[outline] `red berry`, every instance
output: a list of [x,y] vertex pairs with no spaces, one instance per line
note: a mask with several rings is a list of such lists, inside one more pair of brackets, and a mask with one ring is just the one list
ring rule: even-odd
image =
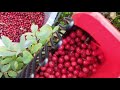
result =
[[52,59],[55,63],[58,59],[57,56],[53,56]]
[[84,73],[88,73],[89,71],[90,70],[86,67],[82,67],[84,68],[82,69]]
[[46,67],[41,67],[41,69],[40,67],[41,71],[45,71],[46,69]]
[[78,29],[77,31],[76,29],[76,34],[79,38],[80,37],[84,34],[83,33],[82,31]]
[[71,66],[67,69],[71,72],[75,71],[73,70],[75,69]]
[[63,63],[64,61],[64,60],[61,56],[59,59],[59,63]]
[[87,56],[86,59],[86,60],[91,61],[92,59],[92,57],[91,56]]
[[78,62],[75,61],[71,62],[72,67],[73,66],[76,66],[78,64],[76,63]]
[[49,73],[45,72],[44,75],[47,79],[49,77]]
[[75,69],[80,71],[81,69],[80,65],[77,65],[76,67],[75,65]]
[[72,46],[75,42],[73,39],[71,39],[70,43]]
[[82,58],[86,58],[86,53],[82,53],[81,56]]
[[87,37],[85,36],[87,35],[82,35],[81,40],[84,41],[85,41]]
[[70,37],[74,39],[76,36],[75,32],[71,32],[70,35]]
[[67,36],[67,38],[66,38],[69,43],[71,39],[71,38],[72,37]]
[[77,43],[80,42],[80,38],[76,37],[78,38],[75,38],[75,42]]
[[55,63],[52,61],[49,62],[49,67],[51,67],[51,68],[55,66]]
[[75,49],[72,45],[70,48],[71,51],[74,51]]
[[63,68],[63,64],[58,64],[58,68],[61,69]]
[[53,75],[49,75],[49,78],[55,78],[55,76]]
[[79,75],[79,71],[77,70],[75,70],[73,71],[74,75]]
[[94,68],[91,64],[89,67],[90,71],[91,70]]
[[56,77],[60,77],[60,72],[56,72],[55,75]]
[[39,78],[44,78],[44,76],[40,76]]
[[75,57],[78,58],[80,55],[77,53],[75,53]]
[[68,43],[65,47],[65,49],[69,50],[70,49],[70,45]]
[[70,62],[65,62],[64,65],[65,67],[69,67],[70,66]]
[[88,48],[86,51],[86,55],[91,55],[91,52]]
[[67,73],[67,71],[64,67],[61,71],[63,74]]
[[74,75],[73,78],[77,78],[78,77]]
[[81,78],[82,78],[86,75],[85,74],[84,72],[79,72],[79,73],[78,77]]
[[35,78],[39,78],[39,74],[37,74],[36,73]]
[[81,65],[83,64],[83,60],[80,58],[78,58],[77,63]]
[[65,55],[65,52],[62,50],[60,50],[58,51],[59,55]]
[[43,76],[44,74],[44,72],[40,72],[40,76]]
[[59,48],[59,50],[63,50],[64,49],[64,45],[61,45]]
[[66,45],[68,43],[66,39],[63,39],[63,45]]
[[97,68],[98,65],[95,63],[93,65],[94,68]]
[[91,63],[87,60],[84,60],[83,63],[84,66],[86,66],[90,64]]
[[64,74],[60,77],[63,78],[67,78],[66,74]]
[[92,55],[94,56],[97,56],[97,51],[92,51]]
[[57,52],[55,52],[55,55],[58,56],[60,54]]
[[67,77],[70,78],[74,77],[73,76],[73,74],[72,73],[68,73]]
[[64,58],[65,61],[68,61],[70,59],[68,55],[65,55]]
[[70,61],[76,61],[76,58],[72,56],[70,59]]
[[46,70],[47,73],[51,73],[53,70],[53,69],[48,67]]
[[81,53],[81,49],[78,47],[76,47],[76,51],[77,53]]
[[84,42],[82,45],[81,43],[81,48],[86,49],[87,47],[87,46]]
[[77,42],[77,46],[81,46],[82,43],[81,42]]

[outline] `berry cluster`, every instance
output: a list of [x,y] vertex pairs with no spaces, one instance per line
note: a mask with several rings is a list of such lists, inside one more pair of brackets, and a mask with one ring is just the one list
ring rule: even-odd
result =
[[44,66],[40,67],[40,69],[37,73],[35,77],[36,78],[86,78],[90,76],[94,73],[96,73],[96,71],[98,67],[104,60],[104,56],[102,52],[98,46],[94,43],[92,39],[91,38],[90,42],[86,42],[86,39],[91,36],[89,36],[84,33],[84,32],[79,29],[75,31],[73,31],[64,38],[63,41],[62,45],[60,47],[54,54],[50,53],[49,54],[49,62]]
[[19,42],[20,38],[20,36],[26,32],[30,32],[31,31],[30,28],[32,23],[34,23],[38,25],[39,27],[39,28],[43,25],[44,21],[44,13],[42,12],[0,12],[0,36],[4,35],[5,36],[9,37],[13,42]]

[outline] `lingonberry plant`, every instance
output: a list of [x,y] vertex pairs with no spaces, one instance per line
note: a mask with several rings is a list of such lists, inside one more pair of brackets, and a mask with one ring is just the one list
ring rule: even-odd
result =
[[30,28],[32,24],[33,23],[37,24],[39,27],[39,28],[43,25],[44,21],[44,13],[42,12],[0,12],[0,36],[4,36],[2,35],[9,37],[11,41],[12,40],[14,42],[19,42],[20,40],[20,36],[26,32],[31,32],[31,29]]
[[[55,29],[52,29],[52,27],[48,25],[43,25],[39,30],[39,26],[34,24],[32,24],[31,28],[31,32],[26,32],[28,33],[22,34],[22,36],[20,38],[20,42],[18,43],[13,43],[8,37],[4,36],[0,37],[2,38],[2,42],[4,43],[4,46],[1,46],[0,49],[0,77],[10,78],[14,78],[16,77],[18,73],[20,73],[23,68],[31,61],[34,56],[38,51],[40,49],[44,46],[45,42],[46,44],[50,38],[52,34],[53,33],[60,28],[57,26],[53,28]],[[52,62],[51,61],[50,66],[53,67],[54,63]],[[48,69],[48,72],[52,71],[51,70],[51,69],[52,68]],[[53,77],[52,75],[51,77]]]
[[36,71],[36,75],[35,78],[85,78],[90,76],[97,71],[98,67],[99,66],[103,63],[104,59],[104,56],[97,44],[94,42],[92,38],[88,40],[90,37],[87,33],[84,32],[80,29],[76,29],[78,30],[69,31],[69,33],[64,37],[63,38],[63,42],[61,46],[54,52],[49,52],[49,60],[47,65],[43,66],[40,67],[38,71]]

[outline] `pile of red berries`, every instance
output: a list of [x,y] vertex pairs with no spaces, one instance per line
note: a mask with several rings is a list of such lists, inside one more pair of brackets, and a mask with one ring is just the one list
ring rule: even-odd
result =
[[31,31],[30,28],[32,23],[34,23],[38,25],[39,27],[39,28],[43,25],[44,21],[44,13],[42,12],[0,12],[0,36],[4,35],[5,36],[9,37],[13,42],[19,42],[20,38],[20,36],[26,32],[30,32]]
[[86,78],[90,76],[94,73],[96,73],[98,67],[102,64],[104,60],[104,56],[102,52],[98,46],[94,43],[92,39],[88,42],[85,40],[91,36],[87,36],[84,32],[79,29],[75,31],[73,31],[64,38],[63,41],[62,45],[60,47],[54,54],[50,53],[49,56],[49,62],[44,66],[40,67],[40,69],[36,74],[35,78]]

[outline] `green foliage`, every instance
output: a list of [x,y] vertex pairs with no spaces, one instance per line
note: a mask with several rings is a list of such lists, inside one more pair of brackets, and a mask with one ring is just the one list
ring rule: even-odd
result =
[[59,29],[59,26],[56,26],[56,27],[52,29],[52,27],[48,25],[46,25],[42,26],[39,30],[38,27],[38,25],[32,24],[31,29],[32,32],[29,32],[24,34],[20,37],[20,41],[19,43],[15,43],[15,44],[7,37],[6,36],[2,36],[2,40],[5,46],[0,46],[0,79],[3,75],[6,78],[14,78],[16,77],[18,73],[20,73],[25,66],[33,59],[33,55],[45,45],[45,43],[47,43],[53,33]]

